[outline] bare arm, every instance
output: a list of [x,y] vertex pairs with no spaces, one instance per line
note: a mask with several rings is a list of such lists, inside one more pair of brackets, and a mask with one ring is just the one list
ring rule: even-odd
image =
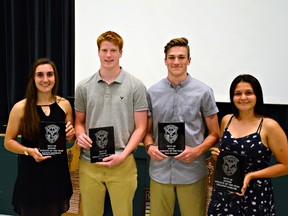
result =
[[80,112],[76,110],[75,111],[75,128],[77,141],[76,142],[79,147],[86,148],[91,148],[92,146],[92,141],[86,133],[85,123],[86,121],[86,113],[84,112]]
[[134,112],[135,125],[135,129],[130,139],[129,140],[127,145],[122,153],[125,157],[126,158],[130,153],[134,151],[134,150],[143,139],[146,133],[147,121],[147,111],[142,111],[140,112]]
[[257,178],[270,178],[282,176],[288,174],[288,146],[286,134],[277,122],[268,118],[264,120],[261,133],[262,142],[267,145],[272,152],[276,159],[277,163],[264,169],[257,171],[249,173],[245,176],[242,191],[242,193],[237,195],[244,195],[245,192],[251,180]]
[[202,143],[202,144],[196,147],[200,154],[201,155],[203,154],[212,147],[219,141],[220,137],[220,132],[219,127],[218,118],[217,114],[215,114],[205,118],[205,120],[208,130],[208,135]]
[[17,154],[25,154],[25,151],[28,155],[26,156],[31,156],[36,160],[34,161],[40,162],[49,158],[51,158],[51,156],[44,156],[44,158],[40,152],[39,152],[37,148],[29,148],[23,145],[17,141],[17,137],[19,134],[20,123],[22,119],[24,114],[24,110],[26,102],[26,100],[22,100],[15,104],[12,109],[10,113],[4,141],[4,145],[7,150]]
[[59,101],[59,106],[63,109],[66,115],[65,117],[66,127],[65,131],[66,133],[66,140],[71,143],[73,143],[75,140],[75,130],[73,124],[74,124],[73,117],[72,108],[68,100],[63,98],[62,97],[60,103]]
[[152,130],[153,128],[153,117],[149,116],[147,122],[147,128],[146,133],[143,140],[144,146],[147,146],[149,144],[154,144],[154,138]]
[[[229,121],[232,116],[232,114],[227,114],[229,115],[226,115],[222,118],[220,126],[220,138],[221,138],[226,127]],[[213,147],[209,150],[211,150],[211,154],[212,154],[214,159],[217,160],[217,156],[219,155],[220,151],[221,150],[217,147]]]
[[17,141],[16,141],[18,134],[19,136],[19,131],[20,123],[24,113],[25,101],[23,100],[14,105],[9,115],[9,118],[5,135],[4,141],[4,145],[7,150],[17,154],[24,154],[24,153],[27,149],[26,147],[21,144]]
[[267,134],[267,138],[262,140],[266,140],[268,148],[271,150],[277,162],[277,164],[271,166],[263,170],[263,171],[262,175],[258,176],[258,178],[265,177],[271,178],[272,177],[277,177],[288,174],[288,150],[287,137],[285,133],[278,123],[276,121],[266,118],[268,119],[264,119],[264,124],[262,129],[265,134]]
[[204,118],[208,129],[208,134],[207,136],[201,144],[195,147],[190,147],[186,145],[184,151],[180,154],[174,157],[175,159],[179,159],[185,163],[190,163],[201,155],[203,154],[213,146],[219,141],[219,129],[218,118],[217,114],[215,114]]

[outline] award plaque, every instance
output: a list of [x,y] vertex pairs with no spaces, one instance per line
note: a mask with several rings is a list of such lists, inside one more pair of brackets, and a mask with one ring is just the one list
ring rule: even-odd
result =
[[215,175],[214,180],[214,187],[218,187],[234,192],[241,192],[242,187],[245,174],[245,164],[246,156],[230,152],[225,151],[221,151],[217,158]]
[[114,132],[114,128],[112,126],[108,127],[94,128],[89,129],[89,136],[92,141],[92,146],[90,149],[90,155],[91,163],[100,162],[101,162],[103,158],[109,156],[113,154],[115,154],[115,149]]
[[143,201],[144,203],[143,202],[144,209],[143,216],[150,216],[150,188],[146,188],[145,186],[144,191],[144,197]]
[[66,123],[64,122],[53,122],[41,121],[40,124],[40,132],[39,141],[38,145],[40,153],[44,156],[57,156],[66,154],[66,133],[65,131],[66,127]]
[[180,122],[162,123],[158,122],[158,147],[159,151],[168,156],[175,156],[179,154],[184,151],[185,147],[185,124],[184,122]]

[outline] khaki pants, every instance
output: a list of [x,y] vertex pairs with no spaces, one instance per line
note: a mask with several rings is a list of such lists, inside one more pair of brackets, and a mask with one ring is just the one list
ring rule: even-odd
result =
[[172,184],[162,184],[157,182],[152,179],[150,181],[150,210],[151,216],[173,216],[175,203],[176,199],[178,199],[178,202],[181,213],[181,216],[205,216],[205,193],[206,195],[205,186],[205,177],[197,182],[192,184],[180,184],[176,185]]
[[106,192],[106,188],[109,192],[110,199],[114,216],[133,216],[133,200],[134,196],[137,186],[137,170],[135,160],[132,154],[126,158],[124,162],[117,166],[112,168],[109,168],[94,164],[83,160],[79,160],[79,181],[80,185],[81,201],[83,209],[83,216],[102,216],[104,212],[104,205]]

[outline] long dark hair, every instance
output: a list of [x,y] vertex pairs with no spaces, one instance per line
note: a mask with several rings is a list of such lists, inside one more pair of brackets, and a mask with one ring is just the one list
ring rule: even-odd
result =
[[235,89],[238,83],[242,82],[246,82],[251,84],[253,90],[255,95],[256,95],[256,104],[254,109],[254,113],[260,115],[264,115],[264,105],[262,88],[259,81],[253,76],[249,74],[244,74],[237,76],[232,82],[230,88],[230,101],[232,106],[232,110],[233,110],[235,116],[237,116],[239,115],[239,111],[235,105],[233,101],[233,97],[234,95]]
[[54,73],[55,78],[55,82],[54,86],[52,90],[52,95],[56,98],[57,92],[58,94],[59,81],[58,74],[56,66],[53,61],[47,58],[41,58],[36,60],[32,66],[29,76],[29,80],[27,85],[25,97],[26,97],[26,102],[23,119],[22,120],[20,126],[20,131],[21,135],[27,138],[29,137],[30,139],[34,137],[38,133],[39,127],[39,121],[40,121],[38,113],[36,103],[37,105],[37,88],[35,84],[35,75],[36,69],[39,65],[48,64],[52,66]]

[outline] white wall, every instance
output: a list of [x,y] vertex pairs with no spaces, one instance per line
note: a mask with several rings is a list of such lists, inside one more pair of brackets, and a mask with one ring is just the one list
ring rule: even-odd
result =
[[238,75],[242,73],[249,73],[257,77],[262,85],[264,93],[264,102],[274,104],[288,104],[288,89],[286,85],[288,75],[288,11],[288,0],[168,0],[146,0],[142,1],[132,0],[111,0],[107,1],[91,0],[75,0],[75,21],[76,25],[75,42],[75,81],[76,85],[82,79],[96,72],[99,68],[96,40],[99,35],[108,30],[116,31],[123,37],[124,41],[123,55],[121,61],[121,66],[130,73],[141,79],[148,88],[162,78],[166,77],[167,73],[164,63],[164,47],[169,40],[176,37],[186,37],[189,41],[191,52],[192,61],[187,71],[194,77],[199,79],[213,88],[217,102],[229,102],[228,92],[231,81]]

